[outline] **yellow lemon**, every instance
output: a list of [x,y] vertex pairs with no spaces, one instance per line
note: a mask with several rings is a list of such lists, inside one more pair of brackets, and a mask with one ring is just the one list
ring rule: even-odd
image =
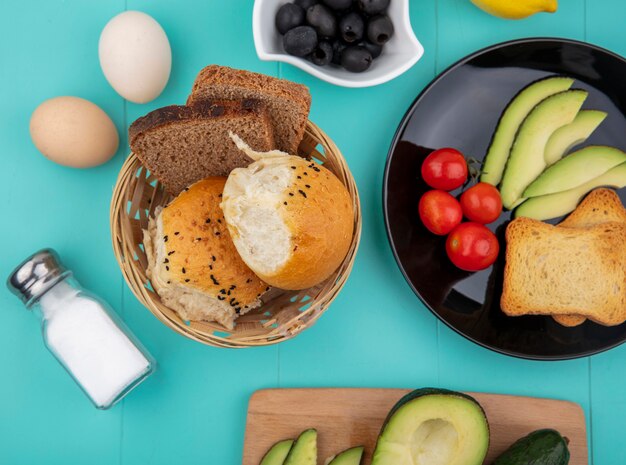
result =
[[475,5],[490,14],[507,19],[521,19],[540,12],[545,12],[554,13],[558,7],[558,0],[471,0]]

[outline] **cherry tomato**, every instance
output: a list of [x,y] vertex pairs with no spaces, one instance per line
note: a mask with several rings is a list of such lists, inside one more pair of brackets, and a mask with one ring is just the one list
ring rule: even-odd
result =
[[464,156],[458,150],[451,148],[442,148],[433,152],[427,156],[422,165],[421,170],[422,179],[432,188],[446,191],[450,191],[462,186],[468,178],[468,168]]
[[419,215],[425,227],[434,234],[441,235],[446,235],[456,227],[462,221],[462,210],[458,201],[449,193],[439,190],[432,190],[425,193],[421,198],[419,202]]
[[502,212],[502,201],[499,191],[492,185],[487,183],[481,182],[464,191],[460,198],[460,203],[465,217],[472,221],[484,224],[489,224],[496,220]]
[[458,225],[449,235],[446,242],[446,251],[448,256],[454,265],[463,270],[470,271],[476,271],[484,269],[491,265],[496,261],[499,251],[499,244],[495,235],[485,226],[481,224],[473,222],[466,222]]

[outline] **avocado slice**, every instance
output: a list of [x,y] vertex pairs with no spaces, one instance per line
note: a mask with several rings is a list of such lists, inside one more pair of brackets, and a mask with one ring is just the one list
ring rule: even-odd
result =
[[294,441],[293,439],[288,439],[279,442],[273,445],[268,451],[263,458],[260,465],[283,465],[283,463],[293,445]]
[[545,170],[537,179],[530,184],[523,194],[525,198],[541,196],[571,189],[587,182],[605,173],[614,167],[626,162],[626,153],[616,148],[604,146],[589,146],[571,154]]
[[358,446],[346,450],[338,454],[328,462],[328,465],[360,465],[362,458],[364,450],[364,446]]
[[500,183],[511,148],[518,130],[524,120],[534,107],[543,100],[551,95],[570,89],[574,82],[571,78],[557,76],[543,79],[532,83],[520,91],[509,103],[503,113],[494,132],[483,166],[480,180],[495,186]]
[[545,168],[546,164],[544,157],[546,144],[555,130],[572,122],[576,116],[588,94],[585,90],[571,90],[558,93],[546,98],[533,109],[520,127],[512,147],[500,187],[503,206],[507,209],[511,209],[523,200],[522,195],[527,186],[539,176]]
[[567,445],[567,441],[558,431],[551,429],[543,429],[532,432],[526,436],[518,440],[494,461],[492,465],[568,465],[570,458],[570,454]]
[[446,390],[429,388],[414,391],[402,398],[389,413],[377,442],[371,465],[482,465],[489,446],[489,426],[483,410],[476,400],[464,394]]
[[514,213],[515,217],[519,217],[523,216],[540,220],[545,220],[563,216],[573,211],[585,195],[592,190],[599,187],[606,186],[616,188],[621,188],[626,187],[626,163],[622,163],[603,174],[581,185],[569,190],[528,199],[517,208]]
[[317,465],[317,431],[314,429],[308,429],[300,434],[295,443],[291,448],[284,462],[284,465]]
[[549,139],[546,147],[544,156],[547,166],[549,166],[557,162],[575,146],[585,141],[603,121],[606,117],[607,113],[595,110],[581,110],[576,117],[573,122],[556,130]]

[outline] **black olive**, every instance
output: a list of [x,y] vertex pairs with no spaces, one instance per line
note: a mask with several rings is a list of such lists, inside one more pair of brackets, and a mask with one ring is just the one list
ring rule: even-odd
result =
[[360,40],[363,36],[365,24],[361,15],[355,12],[350,12],[342,17],[339,23],[339,32],[344,41],[350,43]]
[[388,41],[392,36],[394,32],[393,24],[388,16],[384,15],[379,15],[370,19],[367,26],[367,37],[370,42],[378,45],[382,45]]
[[344,10],[350,7],[352,3],[352,0],[322,0],[326,5],[335,10]]
[[306,13],[306,20],[309,25],[314,27],[318,34],[323,37],[333,37],[336,35],[337,23],[336,19],[331,10],[327,7],[321,4],[316,4],[309,8]]
[[298,26],[288,31],[283,37],[283,45],[286,52],[291,55],[303,57],[311,53],[317,47],[317,35],[314,29],[309,26]]
[[361,41],[356,44],[364,47],[371,53],[372,57],[372,58],[376,59],[382,53],[383,47],[382,45],[374,44],[368,41]]
[[341,56],[341,65],[347,70],[353,72],[362,72],[368,69],[373,60],[370,52],[365,47],[357,46],[348,46],[343,52]]
[[315,64],[319,66],[324,66],[329,64],[333,58],[333,47],[329,42],[325,41],[319,42],[317,47],[310,56],[310,60]]
[[276,13],[275,22],[276,27],[281,34],[285,34],[289,30],[303,24],[305,19],[305,11],[298,5],[290,3],[283,4]]
[[341,64],[341,58],[342,52],[346,49],[347,45],[342,41],[338,39],[332,43],[333,53],[332,59],[332,63],[339,65]]
[[387,8],[389,6],[390,0],[359,0],[358,3],[360,10],[367,14],[373,15],[383,13]]
[[319,2],[317,1],[319,0],[294,0],[294,3],[304,9],[305,13],[308,8],[309,8]]

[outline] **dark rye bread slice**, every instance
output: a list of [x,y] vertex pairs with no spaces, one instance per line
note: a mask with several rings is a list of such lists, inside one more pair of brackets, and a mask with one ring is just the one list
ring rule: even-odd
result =
[[298,147],[303,137],[309,114],[311,102],[311,96],[307,87],[290,81],[252,72],[234,69],[227,67],[215,65],[209,65],[199,73],[193,85],[192,92],[188,99],[186,104],[194,104],[197,100],[214,99],[225,99],[232,100],[253,98],[263,101],[267,106],[274,130],[277,146],[273,147],[291,154],[297,154]]
[[258,100],[247,99],[236,101],[224,101],[212,100],[196,101],[193,105],[164,107],[153,111],[133,122],[129,129],[129,141],[132,150],[142,162],[162,183],[169,193],[176,195],[193,183],[209,176],[227,176],[234,168],[248,166],[253,161],[237,148],[229,135],[230,130],[238,135],[257,150],[268,151],[275,148],[273,129],[265,105]]

